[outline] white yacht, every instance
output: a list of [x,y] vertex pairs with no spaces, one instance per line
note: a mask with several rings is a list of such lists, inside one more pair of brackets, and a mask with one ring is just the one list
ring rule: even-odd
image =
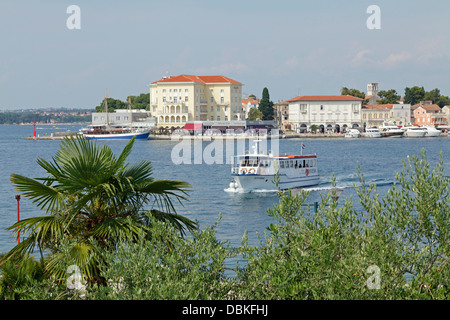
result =
[[382,137],[400,138],[403,136],[404,132],[403,130],[396,126],[382,125],[379,129],[382,135]]
[[369,138],[381,138],[382,136],[381,132],[375,127],[370,127],[372,128],[367,128],[365,133],[363,133],[363,136]]
[[423,126],[422,129],[423,127],[426,131],[425,137],[439,137],[442,133],[442,131],[432,126]]
[[[233,190],[241,192],[284,190],[311,186],[319,184],[319,175],[317,165],[317,155],[274,155],[270,152],[266,154],[258,152],[258,141],[256,139],[253,153],[249,154],[234,156],[231,171],[233,179],[229,187]],[[278,188],[274,182],[278,172]]]
[[344,137],[347,138],[359,138],[361,135],[360,131],[356,129],[350,129],[346,130]]
[[405,130],[404,135],[406,137],[413,137],[417,138],[420,137],[424,137],[426,133],[426,131],[424,128],[412,126],[413,127],[405,127],[404,130]]

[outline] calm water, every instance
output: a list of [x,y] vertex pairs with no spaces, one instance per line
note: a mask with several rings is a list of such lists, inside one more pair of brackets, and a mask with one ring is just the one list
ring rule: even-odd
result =
[[[177,179],[189,182],[193,188],[188,202],[184,202],[184,207],[178,207],[178,213],[198,221],[202,227],[213,224],[221,212],[222,219],[218,227],[218,238],[231,241],[233,245],[239,245],[244,232],[248,230],[250,242],[257,243],[257,233],[262,234],[272,221],[265,211],[278,201],[276,194],[269,193],[237,194],[223,191],[228,187],[230,180],[230,165],[220,164],[174,165],[171,160],[171,152],[177,141],[136,141],[133,151],[128,160],[131,164],[145,158],[153,163],[155,179]],[[429,161],[434,165],[438,159],[441,150],[443,153],[447,176],[450,171],[450,137],[437,138],[367,139],[310,139],[298,140],[288,139],[279,141],[280,153],[299,154],[299,146],[302,141],[307,146],[303,153],[317,153],[321,181],[318,187],[312,188],[308,202],[318,201],[321,193],[326,193],[330,185],[331,173],[336,174],[338,186],[344,189],[340,202],[351,196],[357,200],[353,185],[358,183],[356,163],[360,162],[367,183],[377,183],[379,193],[384,194],[394,181],[394,172],[401,170],[403,160],[409,155],[420,154],[421,148],[425,148]],[[33,134],[33,126],[0,126],[0,148],[1,152],[0,171],[0,252],[6,252],[16,245],[11,233],[4,229],[16,222],[16,192],[9,179],[11,174],[15,173],[31,177],[41,177],[45,174],[36,163],[37,156],[49,160],[59,149],[60,141],[29,141],[24,139]],[[21,219],[43,215],[30,201],[22,197],[20,204]],[[59,131],[76,131],[80,127],[68,125],[45,126],[39,125],[36,132],[41,135]],[[125,145],[126,141],[107,141],[98,144],[108,144],[117,155]],[[211,143],[203,142],[203,148]]]

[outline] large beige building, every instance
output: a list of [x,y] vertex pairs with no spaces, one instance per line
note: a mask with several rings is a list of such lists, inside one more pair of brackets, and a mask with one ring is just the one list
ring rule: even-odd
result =
[[241,120],[243,115],[241,111],[242,95],[242,83],[220,75],[206,76],[184,75],[173,76],[165,77],[150,84],[150,110],[153,116],[157,118],[157,127],[183,127],[187,121],[220,121]]

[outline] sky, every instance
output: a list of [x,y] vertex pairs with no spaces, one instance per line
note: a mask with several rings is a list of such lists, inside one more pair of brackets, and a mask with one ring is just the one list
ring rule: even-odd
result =
[[[450,1],[320,0],[313,1],[259,0],[175,0],[118,1],[112,0],[44,0],[10,1],[0,0],[0,111],[27,108],[59,107],[74,108],[93,108],[100,103],[107,91],[109,97],[125,101],[127,96],[149,92],[149,84],[167,75],[191,74],[196,75],[223,75],[243,83],[243,96],[254,94],[260,98],[264,87],[268,88],[271,100],[275,102],[301,95],[338,95],[342,87],[354,88],[365,92],[368,82],[378,82],[380,90],[394,89],[403,96],[405,87],[422,86],[428,91],[438,87],[442,94],[450,96]],[[66,11],[71,4],[79,7],[79,29],[68,29],[66,21],[73,22],[73,11]],[[368,29],[368,21],[379,23],[380,29]],[[370,5],[379,6],[379,15],[367,10]]]

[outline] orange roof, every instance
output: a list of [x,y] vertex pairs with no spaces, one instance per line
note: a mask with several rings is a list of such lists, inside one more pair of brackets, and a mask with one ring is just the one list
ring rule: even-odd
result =
[[241,83],[239,82],[221,75],[196,76],[192,75],[179,75],[177,76],[173,76],[165,77],[160,80],[151,83],[154,84],[158,83],[181,82],[188,82],[211,83]]
[[322,95],[320,96],[298,96],[294,98],[285,101],[288,101],[286,102],[303,101],[363,101],[363,99],[348,95],[340,95],[336,96],[330,95]]
[[364,108],[369,109],[392,109],[393,105],[394,104],[380,104],[378,105],[369,105],[363,106],[363,110]]
[[246,98],[242,99],[242,104],[249,104],[247,103],[254,104],[258,104],[260,103],[260,99],[256,99],[249,97],[251,98]]
[[427,111],[441,111],[441,107],[440,109],[439,105],[435,104],[428,104],[424,105],[418,106],[426,110]]

